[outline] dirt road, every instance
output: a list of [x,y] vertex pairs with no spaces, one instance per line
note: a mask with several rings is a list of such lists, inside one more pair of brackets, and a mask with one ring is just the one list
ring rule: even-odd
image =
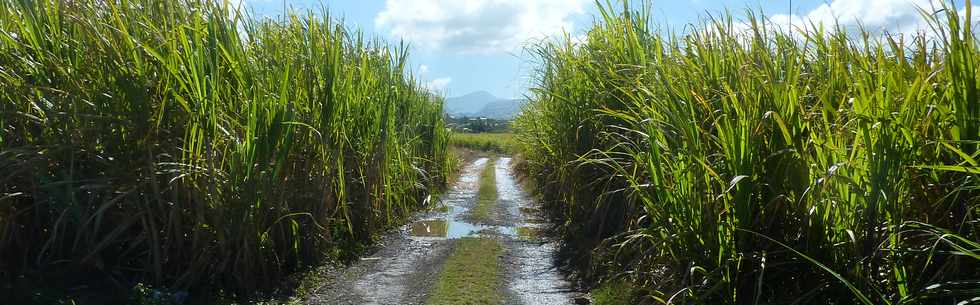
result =
[[571,289],[571,285],[553,266],[554,245],[537,234],[545,224],[535,216],[536,208],[514,179],[509,158],[501,158],[495,162],[497,191],[499,198],[490,218],[477,222],[466,214],[475,204],[480,173],[489,160],[482,157],[467,165],[456,185],[441,199],[445,207],[442,211],[420,215],[418,220],[383,238],[379,250],[332,277],[331,281],[312,292],[307,304],[424,304],[436,282],[443,263],[451,253],[455,242],[462,237],[481,237],[498,239],[504,247],[501,263],[500,292],[505,304],[546,305],[574,304],[573,298],[579,294]]

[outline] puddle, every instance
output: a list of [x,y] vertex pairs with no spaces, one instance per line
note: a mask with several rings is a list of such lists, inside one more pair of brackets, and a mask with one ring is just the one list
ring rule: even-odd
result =
[[409,229],[409,236],[416,238],[428,238],[455,239],[467,237],[486,235],[502,235],[509,236],[516,235],[519,233],[513,227],[497,226],[490,226],[478,225],[464,222],[450,221],[443,219],[436,219],[434,220],[423,220],[412,224]]
[[[436,215],[410,224],[407,229],[409,236],[416,239],[456,239],[466,237],[491,235],[518,236],[516,227],[481,225],[464,221],[464,213],[468,210],[464,206],[468,202],[475,200],[478,184],[479,174],[489,159],[481,158],[468,167],[461,176],[458,183],[444,198],[441,206],[436,209]],[[498,167],[498,172],[503,170]]]
[[447,237],[447,222],[444,220],[427,220],[413,223],[409,229],[409,235],[417,237]]
[[496,235],[511,236],[515,236],[519,235],[518,228],[507,226],[497,226],[474,224],[462,220],[465,212],[465,208],[453,205],[449,205],[448,212],[438,217],[419,221],[411,224],[408,229],[409,236],[416,238],[430,238],[453,239],[476,236]]

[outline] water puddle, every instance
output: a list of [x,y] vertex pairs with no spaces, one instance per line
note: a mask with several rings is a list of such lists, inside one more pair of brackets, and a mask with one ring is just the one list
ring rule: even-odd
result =
[[458,206],[449,205],[446,213],[433,218],[418,221],[411,224],[408,229],[409,236],[416,238],[424,238],[455,239],[467,237],[491,235],[501,236],[517,236],[519,233],[517,228],[509,226],[495,226],[470,223],[462,220],[466,209]]
[[467,237],[492,235],[501,236],[518,236],[517,228],[509,226],[495,226],[470,223],[464,220],[464,214],[467,209],[464,205],[474,200],[477,193],[479,174],[487,163],[488,159],[480,158],[464,171],[457,184],[443,199],[443,204],[432,217],[412,223],[407,227],[408,235],[414,239],[455,239]]
[[409,235],[416,237],[447,237],[447,229],[448,225],[446,220],[427,220],[413,223],[409,229]]

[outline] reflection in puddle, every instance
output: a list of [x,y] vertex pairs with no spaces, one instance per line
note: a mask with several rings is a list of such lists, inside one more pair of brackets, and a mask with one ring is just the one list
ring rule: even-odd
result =
[[427,220],[413,223],[409,228],[409,232],[411,236],[422,237],[446,237],[447,233],[447,222],[444,220]]
[[488,226],[456,221],[448,221],[444,219],[432,219],[428,220],[424,220],[413,223],[408,227],[409,235],[413,237],[426,237],[456,239],[466,237],[481,235],[492,235],[515,236],[520,235],[521,228],[517,228],[505,226]]
[[[482,235],[493,235],[514,236],[518,236],[518,229],[514,227],[504,226],[492,226],[473,224],[461,221],[448,221],[445,219],[430,219],[416,222],[409,226],[409,235],[413,237],[424,238],[441,238],[454,239]],[[447,218],[456,218],[452,215],[447,215]]]
[[469,223],[465,221],[466,206],[471,205],[477,194],[477,187],[479,175],[487,164],[488,159],[482,157],[466,168],[461,176],[459,181],[441,202],[435,210],[436,214],[427,219],[410,224],[407,230],[409,235],[414,238],[429,239],[456,239],[465,237],[487,235],[516,237],[527,241],[539,239],[543,230],[537,225],[547,222],[539,217],[540,211],[529,205],[530,201],[520,190],[510,174],[510,158],[502,158],[496,164],[496,178],[498,190],[500,197],[498,204],[504,204],[515,215],[519,215],[525,226],[519,227],[511,225],[507,226],[498,226]]

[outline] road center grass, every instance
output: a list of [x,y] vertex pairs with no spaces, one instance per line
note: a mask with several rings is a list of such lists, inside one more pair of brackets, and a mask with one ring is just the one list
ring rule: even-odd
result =
[[491,210],[495,207],[498,195],[495,178],[495,159],[491,159],[487,163],[485,167],[481,173],[476,203],[471,212],[471,216],[475,221],[485,223],[490,221]]
[[463,238],[458,241],[452,255],[446,261],[433,293],[425,304],[432,305],[455,304],[499,304],[503,301],[499,290],[501,273],[499,263],[502,246],[497,240],[486,238]]

